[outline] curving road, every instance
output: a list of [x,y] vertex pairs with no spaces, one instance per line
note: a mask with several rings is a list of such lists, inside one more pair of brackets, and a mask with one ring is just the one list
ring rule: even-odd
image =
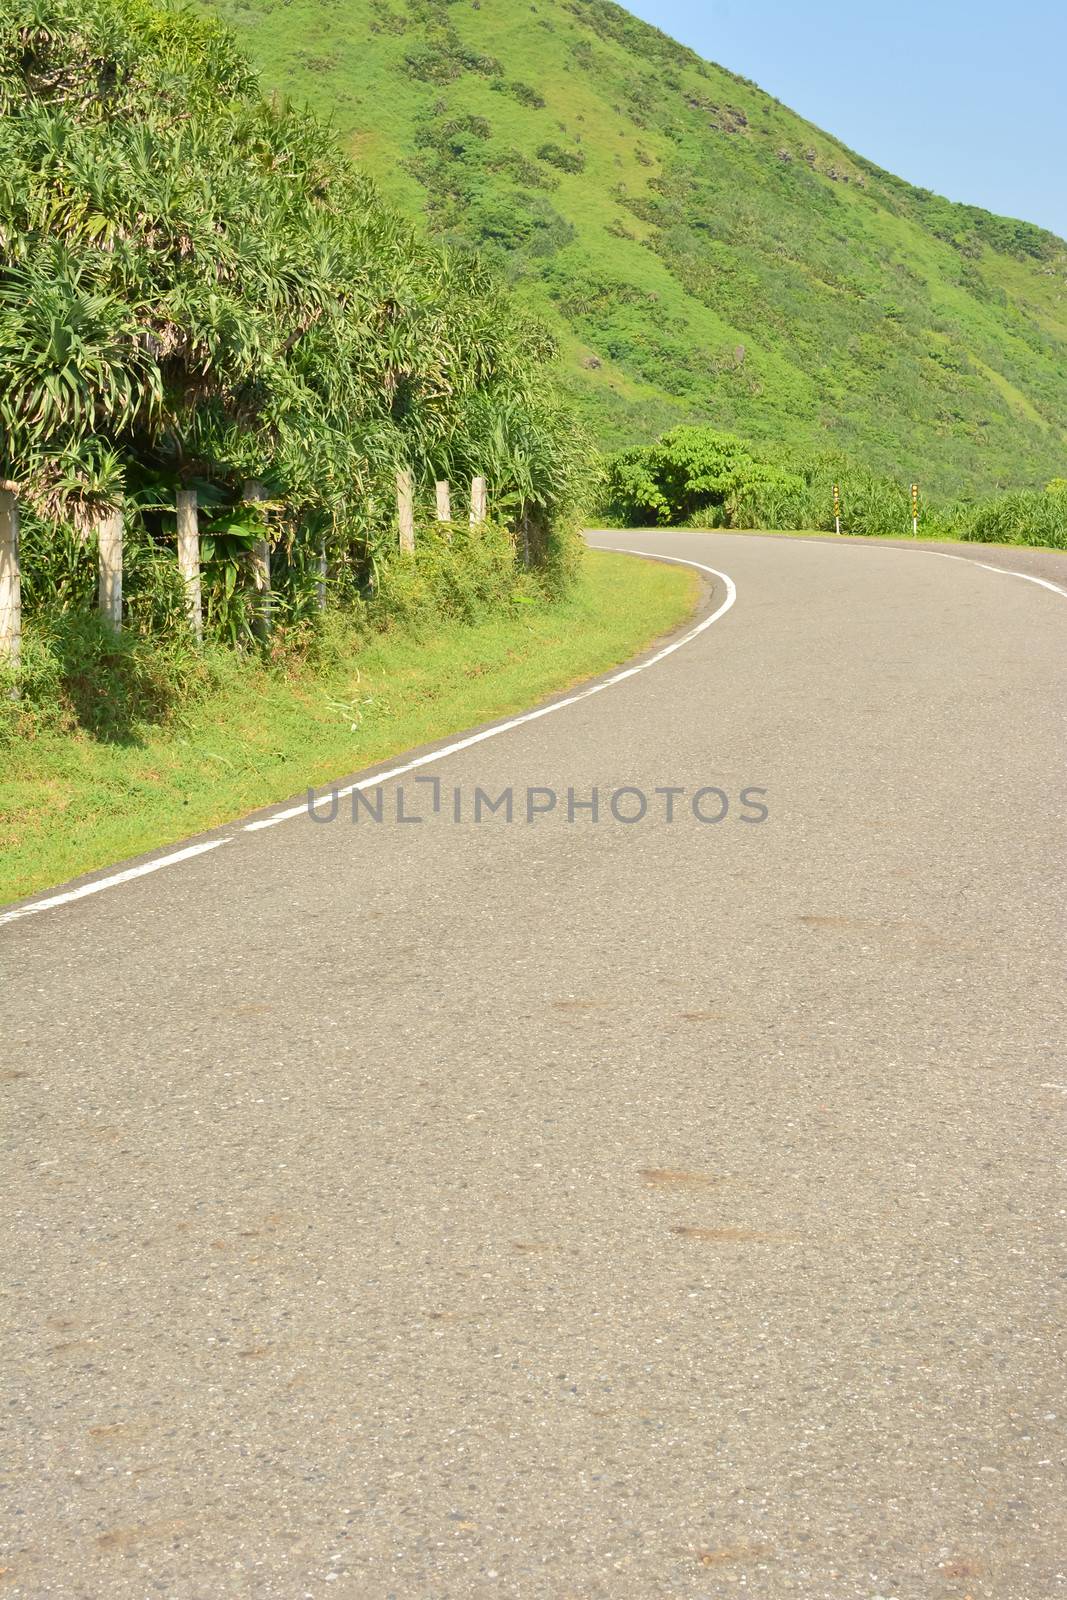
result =
[[[389,781],[382,822],[288,818],[146,875],[14,920],[2,929],[6,1362],[3,1596],[290,1600],[335,1593],[365,1600],[713,1600],[742,1593],[771,1600],[1048,1600],[1067,1591],[1063,1372],[1065,1191],[1059,1161],[1067,1100],[1063,800],[1067,593],[925,550],[707,535],[593,535],[703,564],[729,577],[709,578],[708,628],[636,674]],[[513,791],[515,811],[470,820],[475,788]],[[1029,560],[1067,592],[1067,557]],[[396,783],[422,824],[395,821]],[[566,809],[598,788],[600,813]]]

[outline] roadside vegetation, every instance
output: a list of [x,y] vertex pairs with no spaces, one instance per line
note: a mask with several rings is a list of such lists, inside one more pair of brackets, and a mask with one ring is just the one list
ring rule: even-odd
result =
[[414,589],[408,591],[403,623],[394,610],[385,629],[359,629],[341,612],[314,636],[313,653],[273,661],[213,646],[180,659],[188,693],[163,721],[158,714],[157,656],[146,665],[127,662],[125,698],[117,708],[96,700],[92,673],[83,680],[90,720],[111,729],[109,738],[86,731],[86,707],[67,706],[31,737],[9,742],[0,759],[0,904],[114,861],[187,836],[442,736],[527,707],[574,682],[621,662],[690,615],[699,588],[693,571],[592,551],[563,599],[518,593],[509,604],[443,614]]
[[[312,114],[263,99],[249,64],[219,21],[144,0],[0,0],[0,661],[0,896],[9,898],[184,835],[412,745],[516,708],[623,659],[688,612],[695,593],[691,574],[598,556],[583,568],[578,526],[590,448],[555,380],[555,341],[482,263],[426,243],[384,203]],[[194,489],[199,512],[200,638],[176,554],[178,493]],[[122,610],[103,605],[103,527],[121,513]],[[400,547],[397,473],[412,479],[413,548]],[[256,585],[256,550],[269,551],[268,599]],[[468,515],[469,490],[485,479],[486,515]],[[453,485],[451,518],[436,498],[442,479]]]
[[[841,532],[854,535],[883,536],[911,534],[913,509],[910,486],[866,471],[838,453],[811,455],[751,446],[735,436],[700,427],[681,427],[670,431],[649,447],[619,453],[605,463],[599,511],[604,522],[625,526],[665,526],[835,532],[834,484],[838,485]],[[1059,478],[1040,491],[1016,491],[972,500],[917,496],[919,531],[924,537],[1067,548],[1067,481]]]
[[[469,17],[434,0],[373,0],[359,54],[376,76],[365,154],[411,208],[427,200],[436,242],[402,219],[314,113],[262,95],[256,74],[218,17],[148,0],[0,0],[0,894],[21,895],[533,700],[624,658],[681,617],[694,598],[693,575],[581,552],[581,512],[599,492],[602,515],[627,524],[825,529],[834,525],[829,485],[839,481],[844,532],[906,532],[909,490],[882,469],[902,455],[930,470],[921,528],[958,537],[1067,545],[1064,483],[962,502],[943,487],[970,475],[981,488],[1008,460],[1034,486],[1061,449],[1054,413],[1067,367],[1057,305],[1065,258],[1051,235],[940,204],[855,161],[810,129],[814,158],[797,158],[791,114],[600,0],[572,9],[547,0],[536,23],[490,7]],[[309,29],[308,2],[274,16],[269,0],[249,0],[241,21],[251,39]],[[196,494],[200,608],[177,561],[179,508]],[[881,271],[891,246],[944,284],[936,316],[910,266],[889,296]],[[903,412],[898,379],[906,367],[939,413],[933,434]],[[121,596],[105,601],[105,526],[121,520]],[[847,338],[851,364],[831,377],[822,345],[831,328]],[[699,170],[749,197],[745,215],[691,177]],[[597,469],[593,434],[603,443],[641,439]],[[320,32],[361,22],[354,10],[315,16]],[[853,278],[830,274],[851,227]],[[1030,297],[1025,318],[1007,302],[1013,284]],[[786,140],[768,168],[767,138]]]
[[[177,493],[198,494],[206,637],[242,651],[304,652],[333,609],[376,623],[421,607],[452,617],[506,603],[517,586],[529,595],[562,593],[577,567],[576,494],[587,446],[553,380],[554,342],[480,264],[423,243],[337,150],[332,134],[309,113],[262,100],[253,72],[219,21],[138,0],[0,0],[0,480],[18,498],[24,621],[21,710],[6,721],[76,709],[91,725],[139,716],[146,695],[161,715],[201,670],[189,650],[185,590],[175,559]],[[95,544],[101,518],[118,507],[124,516],[124,609],[121,638],[94,614]],[[475,541],[463,521],[429,537],[435,481],[450,478],[459,498],[479,475],[489,482],[488,518]],[[396,473],[411,472],[420,537],[415,555],[398,551]],[[254,551],[265,544],[270,552],[270,629],[257,628]]]

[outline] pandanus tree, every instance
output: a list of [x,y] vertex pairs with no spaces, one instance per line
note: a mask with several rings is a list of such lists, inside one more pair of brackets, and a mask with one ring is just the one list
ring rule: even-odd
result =
[[0,474],[38,517],[78,522],[148,475],[158,484],[209,483],[234,496],[246,476],[268,480],[291,540],[307,525],[350,551],[371,543],[397,466],[408,465],[423,486],[437,474],[489,472],[499,504],[556,518],[571,502],[580,447],[572,424],[552,389],[550,344],[474,259],[458,260],[422,241],[383,205],[373,186],[340,155],[330,132],[304,111],[266,102],[228,32],[217,21],[138,0],[0,0]]

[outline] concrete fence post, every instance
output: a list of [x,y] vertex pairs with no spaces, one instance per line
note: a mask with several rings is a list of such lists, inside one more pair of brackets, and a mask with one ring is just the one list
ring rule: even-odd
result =
[[448,480],[438,480],[435,485],[436,499],[436,508],[437,520],[447,523],[451,521],[451,511],[450,488]]
[[475,527],[485,522],[486,518],[486,478],[479,476],[472,479],[471,491],[470,526]]
[[177,524],[177,549],[179,570],[185,585],[187,610],[190,628],[198,644],[203,640],[203,622],[197,492],[193,490],[178,490],[176,498]]
[[[269,636],[272,624],[271,609],[270,541],[265,535],[254,542],[252,549],[252,580],[254,596],[254,609],[253,626],[256,637],[263,639]],[[267,500],[266,490],[261,480],[249,479],[244,482],[241,496],[244,502],[252,504]]]
[[399,524],[399,542],[401,551],[413,552],[415,548],[413,484],[411,470],[401,468],[396,475],[398,516]]
[[120,508],[101,515],[96,524],[98,548],[98,609],[105,624],[116,634],[121,633],[122,623],[123,576],[123,515]]
[[[0,493],[0,662],[6,662],[13,670],[19,667],[21,656],[21,584],[19,554],[19,523],[18,504],[13,491],[2,489]],[[16,686],[11,690],[12,698],[17,698],[18,690]]]

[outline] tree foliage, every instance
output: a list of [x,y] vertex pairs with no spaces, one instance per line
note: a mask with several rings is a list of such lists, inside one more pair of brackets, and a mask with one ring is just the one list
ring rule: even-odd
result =
[[[619,453],[605,463],[602,511],[606,517],[628,526],[655,525],[831,532],[835,529],[834,484],[838,486],[842,532],[860,536],[908,535],[912,528],[911,485],[871,472],[839,452],[805,454],[747,444],[737,437],[696,426],[671,429],[649,448]],[[949,501],[918,494],[920,531],[925,535],[997,543],[1031,544],[1067,548],[1067,498],[1063,480],[1053,480],[1044,491],[1015,491],[971,501]]]
[[330,132],[309,113],[262,99],[253,73],[228,31],[215,20],[147,0],[0,0],[0,475],[14,482],[30,512],[51,522],[79,522],[123,493],[161,515],[181,484],[195,484],[232,505],[246,476],[269,483],[277,541],[287,554],[324,538],[358,577],[379,564],[391,522],[393,473],[411,465],[423,490],[438,476],[489,475],[494,507],[542,528],[541,554],[553,555],[552,531],[569,512],[582,445],[552,382],[553,340],[516,307],[480,262],[429,246],[382,203],[374,186],[342,157]]
[[612,513],[628,524],[647,522],[676,525],[697,516],[702,526],[735,526],[742,507],[755,495],[784,497],[799,495],[804,486],[798,476],[756,459],[741,438],[699,426],[682,426],[669,431],[648,449],[624,452],[608,461],[607,496]]

